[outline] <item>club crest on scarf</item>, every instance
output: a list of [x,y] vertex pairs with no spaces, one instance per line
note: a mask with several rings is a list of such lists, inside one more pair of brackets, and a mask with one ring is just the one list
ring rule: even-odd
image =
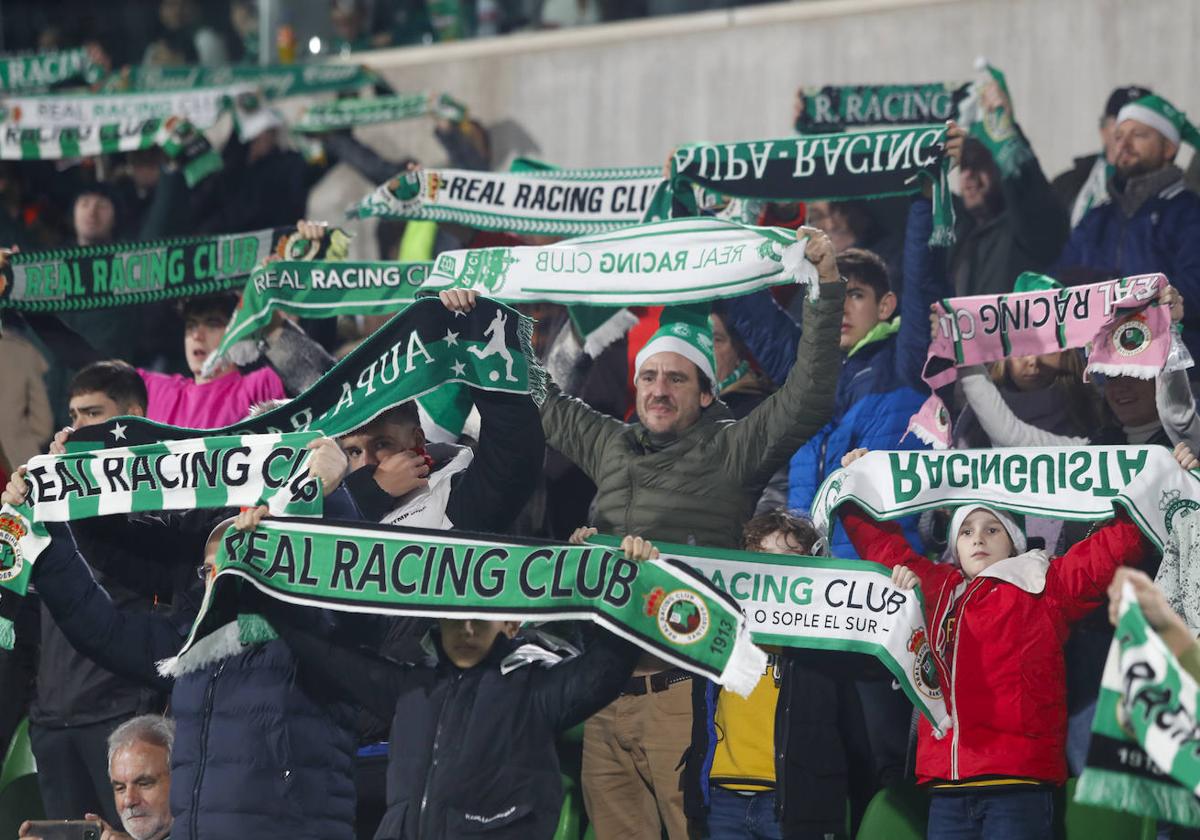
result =
[[1167,533],[1172,534],[1176,526],[1176,517],[1186,519],[1192,516],[1195,511],[1200,510],[1200,504],[1193,500],[1184,498],[1179,490],[1164,491],[1161,495],[1159,508],[1162,513]]
[[1133,356],[1141,353],[1149,347],[1153,337],[1153,333],[1145,317],[1139,313],[1131,317],[1115,329],[1112,336],[1112,344],[1115,351],[1122,356]]
[[940,699],[942,695],[938,676],[925,628],[919,627],[913,631],[907,644],[908,651],[914,654],[913,671],[913,680],[916,687],[922,694],[931,699]]
[[6,513],[0,516],[0,582],[11,580],[15,578],[21,573],[24,563],[23,555],[20,545],[20,541],[28,532],[27,528],[18,517]]
[[690,590],[675,590],[663,598],[659,604],[657,612],[657,624],[664,637],[677,644],[691,644],[703,639],[707,633],[710,622],[708,610],[703,600]]

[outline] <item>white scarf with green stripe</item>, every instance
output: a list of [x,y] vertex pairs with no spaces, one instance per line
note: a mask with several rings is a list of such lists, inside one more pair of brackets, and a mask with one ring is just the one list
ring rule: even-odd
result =
[[687,218],[644,224],[609,233],[567,240],[545,247],[484,248],[441,253],[422,291],[430,293],[453,288],[467,288],[508,303],[546,301],[564,304],[623,305],[683,303],[735,296],[771,286],[797,282],[807,284],[811,295],[817,291],[816,269],[804,256],[806,240],[797,240],[795,231],[748,226],[712,218]]

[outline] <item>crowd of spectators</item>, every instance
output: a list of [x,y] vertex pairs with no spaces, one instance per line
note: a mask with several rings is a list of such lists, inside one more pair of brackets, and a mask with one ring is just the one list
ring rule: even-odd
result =
[[[178,650],[203,598],[218,540],[227,527],[254,530],[265,508],[218,520],[197,511],[147,518],[108,516],[54,527],[53,549],[38,561],[12,653],[0,652],[0,746],[27,715],[47,817],[103,819],[107,837],[305,837],[457,837],[486,823],[497,837],[551,837],[561,801],[556,736],[582,723],[582,795],[597,838],[846,837],[879,790],[917,780],[934,787],[930,837],[1051,837],[1062,828],[1061,783],[1081,770],[1110,630],[1104,591],[1113,575],[1134,581],[1152,622],[1193,663],[1195,629],[1169,611],[1150,582],[1161,559],[1126,516],[1094,530],[972,506],[884,525],[850,509],[828,537],[833,556],[884,561],[899,586],[921,584],[927,602],[977,581],[992,561],[1023,558],[1039,543],[1056,559],[1036,568],[1057,612],[1036,587],[984,580],[998,595],[975,615],[960,614],[959,657],[974,679],[990,662],[1003,662],[1018,696],[1036,671],[1054,677],[1037,695],[1049,732],[1024,703],[1002,715],[965,714],[974,762],[960,774],[883,668],[817,652],[777,651],[750,699],[739,698],[599,631],[580,654],[509,622],[404,620],[386,628],[325,628],[330,616],[275,606],[279,638],[170,679],[155,664]],[[625,538],[623,550],[636,561],[654,557],[653,541],[804,556],[819,538],[806,518],[822,479],[868,450],[924,448],[906,427],[930,393],[921,376],[930,341],[929,306],[947,297],[1014,292],[1024,271],[1050,275],[1066,286],[1161,271],[1172,285],[1161,294],[1194,357],[1200,348],[1200,201],[1177,164],[1182,137],[1130,107],[1150,91],[1130,85],[1098,104],[1099,148],[1051,181],[1033,154],[1003,173],[985,146],[952,124],[945,150],[959,172],[955,244],[932,245],[933,202],[918,195],[898,214],[869,201],[769,205],[761,221],[800,229],[820,281],[815,299],[778,289],[717,302],[695,330],[708,333],[712,356],[673,353],[657,331],[678,313],[636,307],[641,324],[591,359],[562,306],[537,305],[534,348],[558,384],[540,407],[527,396],[473,391],[476,419],[458,440],[434,441],[413,404],[401,405],[336,441],[320,441],[312,468],[325,478],[327,517],[557,539],[582,539],[585,524]],[[126,414],[201,429],[235,422],[257,404],[296,396],[381,323],[372,317],[272,322],[258,360],[206,370],[237,300],[220,296],[50,317],[1,312],[0,463],[10,502],[26,493],[19,467],[40,451],[61,451],[70,431]],[[317,163],[292,149],[279,119],[227,139],[221,172],[191,187],[157,149],[65,162],[0,162],[0,242],[26,251],[291,226],[316,239],[324,230],[305,218],[310,189],[343,162],[378,183],[413,162],[384,159],[346,131],[321,136],[326,155]],[[949,401],[957,447],[1120,444],[1167,446],[1189,468],[1200,441],[1193,389],[1198,369],[1084,383],[1080,352],[1066,350],[965,369]],[[39,33],[40,49],[97,38],[117,63],[208,64],[256,58],[255,3],[163,0],[145,46],[108,44],[98,16]],[[483,32],[484,1],[446,25],[433,3],[333,1],[329,13],[340,44],[357,49],[436,40],[438,28]],[[685,10],[656,2],[496,3],[490,25],[502,33],[558,19],[565,24]],[[497,164],[480,123],[437,121],[449,166],[481,169]],[[429,260],[445,249],[533,241],[445,225],[419,233]],[[994,640],[1025,622],[1070,638],[1030,652]],[[417,227],[391,221],[379,233],[384,259],[411,258]],[[471,310],[473,294],[443,293],[448,309]],[[552,651],[527,662],[529,643]]]

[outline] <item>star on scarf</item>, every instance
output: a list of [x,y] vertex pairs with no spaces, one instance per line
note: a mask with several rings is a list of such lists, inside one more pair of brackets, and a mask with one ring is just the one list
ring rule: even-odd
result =
[[111,433],[115,440],[126,440],[126,436],[125,434],[128,427],[119,423],[115,423]]
[[455,363],[452,367],[453,372],[456,376],[460,376],[464,375],[465,371],[465,364],[460,360]]
[[451,331],[448,329],[444,340],[448,346],[456,346],[458,342],[458,337],[460,333]]

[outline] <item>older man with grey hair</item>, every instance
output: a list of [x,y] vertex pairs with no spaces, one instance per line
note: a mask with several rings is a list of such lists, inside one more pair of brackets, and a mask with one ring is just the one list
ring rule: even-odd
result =
[[[132,718],[115,729],[108,738],[108,763],[116,810],[127,833],[118,832],[95,814],[86,814],[84,819],[101,822],[103,829],[101,840],[165,840],[170,836],[173,820],[169,804],[170,782],[170,762],[175,736],[175,723],[162,715],[147,714]],[[29,834],[30,825],[27,821],[20,827],[18,836],[27,840],[38,840],[35,835]]]

